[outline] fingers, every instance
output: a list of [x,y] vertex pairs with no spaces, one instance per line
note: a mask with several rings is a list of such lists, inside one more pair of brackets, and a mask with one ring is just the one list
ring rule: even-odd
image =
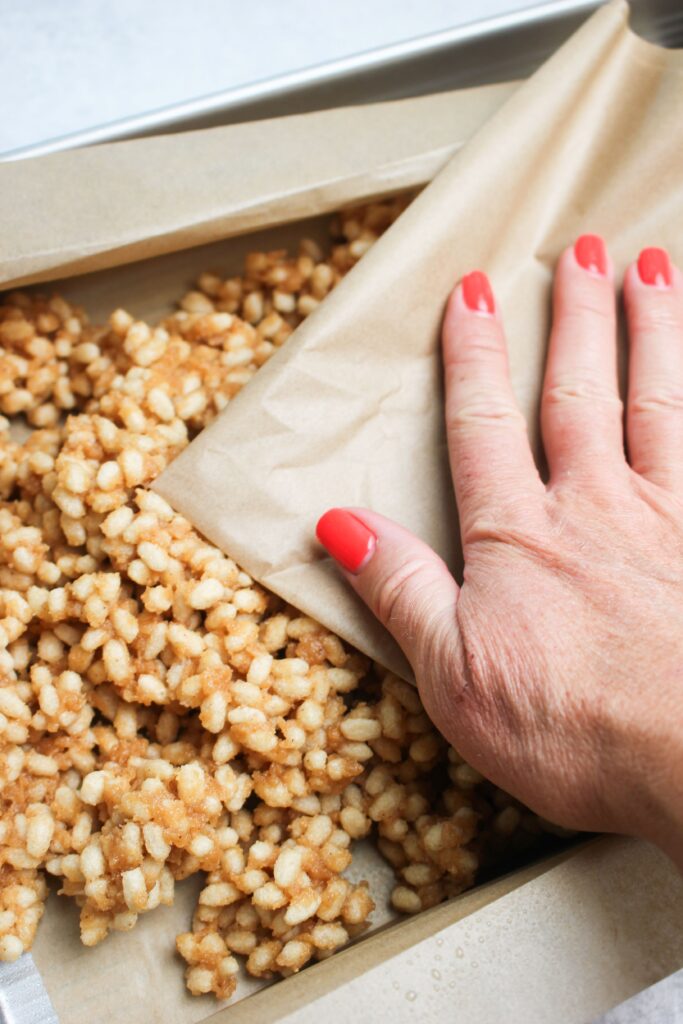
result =
[[[452,646],[458,588],[445,563],[426,545],[412,534],[385,517],[365,509],[331,509],[319,519],[316,531],[319,540],[345,571],[351,585],[398,642],[416,674],[426,665],[434,675],[436,659],[443,656],[447,646]],[[451,645],[446,645],[445,636],[451,636]]]
[[465,544],[478,519],[489,512],[494,505],[502,506],[527,494],[541,495],[544,489],[531,453],[525,422],[516,402],[510,380],[507,351],[502,325],[488,280],[480,271],[466,276],[450,297],[443,324],[443,349],[445,380],[445,413],[452,475],[459,510],[462,536]]
[[605,472],[626,465],[623,444],[622,409],[617,383],[615,298],[611,265],[602,238],[586,234],[561,256],[556,272],[553,299],[553,320],[541,404],[542,435],[552,483],[570,476],[581,479],[592,474],[604,480]]
[[628,268],[624,281],[624,297],[628,322],[630,345],[630,366],[627,411],[627,442],[630,462],[634,470],[658,485],[677,491],[683,490],[683,276],[680,270],[671,264],[667,253],[661,249],[646,249],[640,255],[639,260]]

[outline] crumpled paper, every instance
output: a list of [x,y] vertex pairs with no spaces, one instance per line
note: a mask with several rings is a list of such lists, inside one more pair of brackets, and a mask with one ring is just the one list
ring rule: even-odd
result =
[[396,520],[429,543],[458,574],[461,558],[444,431],[439,335],[445,300],[455,280],[478,266],[488,270],[507,325],[513,386],[537,442],[537,410],[549,323],[549,295],[554,264],[562,249],[586,230],[604,234],[619,273],[646,243],[667,246],[675,260],[683,260],[683,54],[647,43],[628,30],[628,5],[619,0],[598,10],[487,122],[249,385],[158,479],[156,490],[258,580],[368,654],[408,679],[410,671],[398,646],[347,585],[313,537],[316,520],[329,506],[367,506]]

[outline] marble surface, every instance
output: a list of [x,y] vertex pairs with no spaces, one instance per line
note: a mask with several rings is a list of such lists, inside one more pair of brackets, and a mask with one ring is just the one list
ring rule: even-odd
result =
[[[143,0],[0,0],[0,152],[282,73],[483,18],[532,5],[524,0],[478,0],[476,6],[466,0],[366,0],[321,3],[310,0],[262,0],[249,4],[232,0]],[[602,1017],[599,1024],[671,1024],[683,1020],[683,972],[679,972]]]

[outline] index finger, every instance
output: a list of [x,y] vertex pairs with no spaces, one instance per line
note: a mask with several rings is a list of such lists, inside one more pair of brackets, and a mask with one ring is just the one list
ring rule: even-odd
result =
[[451,471],[458,505],[463,543],[470,539],[478,521],[506,503],[525,494],[537,496],[545,492],[530,448],[525,421],[515,399],[510,379],[507,349],[502,324],[489,281],[483,273],[476,271],[465,277],[452,293],[447,306],[442,333],[445,380],[445,412]]

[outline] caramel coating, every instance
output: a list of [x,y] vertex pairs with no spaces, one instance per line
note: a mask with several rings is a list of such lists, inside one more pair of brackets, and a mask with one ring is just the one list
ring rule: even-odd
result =
[[[392,902],[398,911],[414,913],[470,886],[487,854],[531,841],[540,828],[534,818],[464,764],[431,727],[415,690],[363,658],[326,629],[267,592],[148,488],[157,475],[220,411],[326,296],[408,204],[404,197],[339,213],[333,224],[334,244],[327,255],[312,241],[302,241],[298,254],[251,252],[242,275],[225,279],[207,272],[161,324],[147,324],[118,309],[99,327],[63,299],[11,293],[0,304],[0,692],[0,960],[12,960],[30,948],[46,899],[45,872],[60,879],[60,891],[81,907],[81,939],[88,946],[102,941],[110,930],[130,930],[141,914],[173,901],[174,882],[198,871],[207,874],[190,929],[177,938],[190,992],[228,998],[234,992],[240,960],[257,978],[291,974],[312,960],[325,958],[367,927],[374,904],[366,883],[352,884],[345,877],[355,841],[373,835],[397,876]],[[35,429],[23,444],[11,439],[9,418],[23,415]]]

